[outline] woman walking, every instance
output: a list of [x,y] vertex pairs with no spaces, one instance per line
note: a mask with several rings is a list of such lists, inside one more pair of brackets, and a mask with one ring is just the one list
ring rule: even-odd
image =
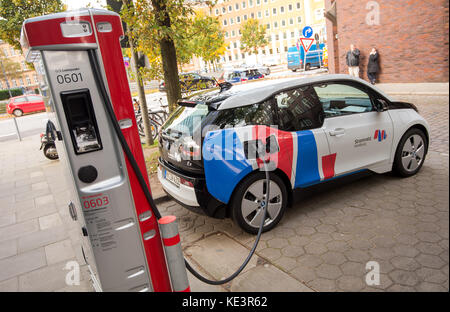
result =
[[376,49],[377,48],[372,48],[371,52],[370,53],[368,64],[367,73],[369,81],[374,85],[376,81],[378,72],[380,71],[379,60],[379,55]]

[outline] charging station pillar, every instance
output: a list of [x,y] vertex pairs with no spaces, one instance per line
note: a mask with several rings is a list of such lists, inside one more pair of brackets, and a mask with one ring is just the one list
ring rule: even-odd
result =
[[[80,234],[86,242],[83,252],[86,261],[92,269],[93,280],[98,280],[102,291],[172,291],[157,221],[139,183],[138,179],[121,147],[105,108],[105,95],[98,88],[103,82],[125,139],[133,154],[148,186],[149,182],[140,140],[137,129],[132,101],[124,64],[120,41],[123,37],[122,23],[118,14],[109,11],[94,9],[82,9],[27,19],[22,27],[21,44],[28,61],[35,62],[35,67],[42,68],[43,82],[51,94],[48,105],[49,117],[55,126],[57,150],[61,160],[70,172],[75,197],[70,207],[70,216],[80,224]],[[93,59],[99,67],[92,66]]]

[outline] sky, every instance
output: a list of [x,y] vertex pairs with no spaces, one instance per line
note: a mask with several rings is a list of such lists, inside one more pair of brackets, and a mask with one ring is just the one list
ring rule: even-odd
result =
[[68,10],[74,10],[80,8],[86,7],[88,3],[89,5],[90,3],[90,7],[98,8],[102,8],[102,5],[106,5],[106,0],[62,0],[64,4],[66,4],[68,6]]

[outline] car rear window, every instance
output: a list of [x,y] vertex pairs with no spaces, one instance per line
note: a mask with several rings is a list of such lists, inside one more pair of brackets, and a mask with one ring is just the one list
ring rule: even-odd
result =
[[219,111],[213,123],[214,126],[221,129],[235,127],[240,127],[250,125],[265,125],[270,126],[274,124],[273,117],[273,110],[269,100],[265,102],[241,107],[240,107]]
[[26,97],[18,97],[20,98],[15,98],[14,101],[14,103],[22,103],[27,101]]

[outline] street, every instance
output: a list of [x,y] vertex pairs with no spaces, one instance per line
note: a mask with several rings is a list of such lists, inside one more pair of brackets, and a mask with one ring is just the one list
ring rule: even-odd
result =
[[[448,291],[448,235],[449,231],[448,212],[448,130],[449,96],[401,94],[395,96],[398,100],[409,101],[417,105],[421,114],[428,120],[432,131],[430,149],[422,171],[414,177],[402,179],[390,174],[365,174],[339,180],[304,190],[300,200],[293,205],[276,228],[263,234],[255,255],[244,272],[231,282],[221,286],[206,285],[189,275],[192,291],[407,291]],[[64,281],[67,272],[64,268],[67,262],[78,259],[77,243],[79,230],[68,214],[67,203],[70,199],[63,169],[60,162],[47,160],[38,149],[39,143],[38,133],[45,128],[45,113],[18,118],[19,126],[29,132],[21,143],[13,135],[0,142],[0,268],[0,291],[93,291],[85,273],[79,286],[67,286]],[[219,279],[235,270],[246,256],[255,238],[245,233],[229,219],[214,219],[188,211],[170,199],[157,205],[163,215],[173,214],[177,216],[183,250],[189,261],[207,277]],[[379,263],[380,273],[380,285],[366,284],[367,264],[370,260]],[[6,119],[0,122],[3,133],[11,130]],[[147,96],[151,100],[164,94],[154,93]]]

